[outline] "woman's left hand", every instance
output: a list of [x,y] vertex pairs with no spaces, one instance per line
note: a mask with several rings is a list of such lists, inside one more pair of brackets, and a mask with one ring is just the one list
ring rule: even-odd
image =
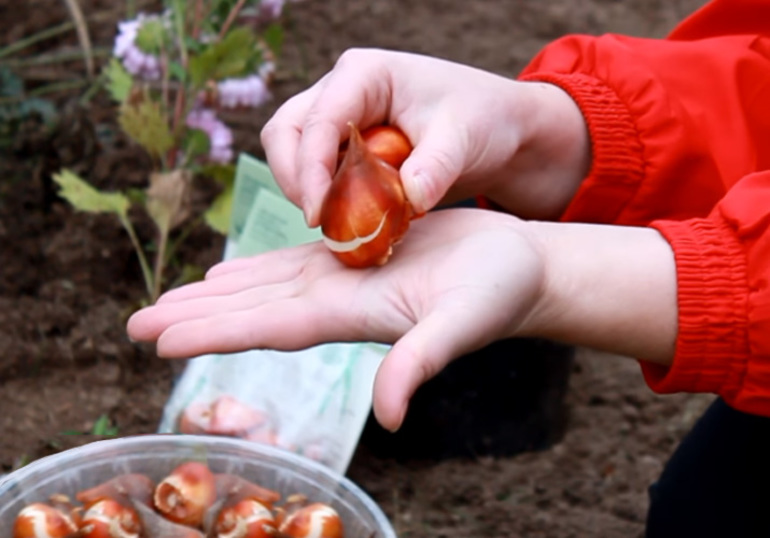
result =
[[414,223],[386,266],[363,270],[346,268],[319,242],[249,258],[223,262],[210,270],[205,280],[167,293],[155,305],[137,312],[128,322],[128,333],[134,340],[156,341],[159,355],[169,358],[190,357],[212,352],[226,353],[258,348],[296,350],[327,342],[346,341],[371,341],[394,344],[379,369],[374,388],[374,411],[380,423],[391,431],[400,427],[410,398],[418,386],[436,374],[452,360],[493,341],[517,334],[538,301],[544,278],[543,260],[536,245],[526,231],[526,225],[512,216],[482,210],[460,209],[434,212]]

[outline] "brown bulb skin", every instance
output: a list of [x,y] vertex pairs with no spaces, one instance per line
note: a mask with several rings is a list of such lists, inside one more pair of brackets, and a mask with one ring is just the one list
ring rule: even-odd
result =
[[[373,152],[355,126],[351,124],[351,134],[347,150],[322,204],[320,219],[324,241],[336,258],[349,267],[364,268],[381,265],[387,262],[391,254],[393,245],[399,241],[407,231],[413,212],[405,194],[397,168]],[[379,152],[392,162],[401,164],[408,154],[403,151],[411,146],[404,146],[404,134],[389,127],[379,127],[377,136],[370,137]]]
[[[393,167],[398,170],[410,154],[413,149],[409,140],[405,133],[396,127],[388,125],[377,125],[366,129],[360,132],[362,139],[369,151]],[[338,163],[341,163],[347,151],[348,142],[340,151]]]

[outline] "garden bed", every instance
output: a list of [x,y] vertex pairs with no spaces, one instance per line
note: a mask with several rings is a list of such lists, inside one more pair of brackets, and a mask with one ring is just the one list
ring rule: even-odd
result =
[[[122,436],[155,430],[175,372],[174,364],[157,359],[151,346],[129,343],[124,330],[124,320],[145,294],[132,246],[113,217],[79,214],[51,195],[50,174],[64,164],[85,172],[101,188],[141,186],[148,168],[140,153],[119,137],[108,100],[97,95],[83,109],[72,105],[83,89],[52,95],[66,119],[55,136],[37,137],[32,134],[0,160],[0,436],[0,473],[9,471],[35,458],[92,440],[101,416]],[[483,457],[432,461],[397,461],[373,455],[372,447],[360,446],[348,474],[381,504],[403,537],[495,536],[625,538],[642,535],[647,486],[658,474],[671,451],[711,398],[704,396],[657,397],[645,387],[635,362],[581,350],[575,362],[567,398],[570,422],[564,439],[548,450],[509,457]],[[307,0],[291,6],[290,26],[272,102],[251,114],[234,117],[237,148],[261,156],[257,132],[276,106],[323,74],[342,51],[351,46],[378,46],[432,54],[514,76],[544,43],[566,32],[617,32],[660,37],[701,1],[625,0],[479,0],[473,3],[456,0]],[[60,0],[19,2],[0,1],[0,26],[4,44],[69,20],[66,9]],[[109,48],[123,3],[82,0],[97,48]],[[206,267],[222,257],[223,239],[202,228],[190,237],[178,260]],[[84,75],[83,66],[77,62],[19,69],[32,86]],[[41,55],[52,46],[78,45],[72,34],[30,52]]]

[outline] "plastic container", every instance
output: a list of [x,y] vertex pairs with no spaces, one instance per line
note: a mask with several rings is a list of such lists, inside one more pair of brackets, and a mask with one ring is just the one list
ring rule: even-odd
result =
[[284,498],[293,493],[304,493],[310,500],[324,502],[332,506],[341,515],[347,538],[395,538],[396,534],[383,512],[360,488],[346,478],[313,461],[281,449],[233,438],[206,436],[156,434],[99,441],[40,459],[0,479],[0,538],[10,538],[14,520],[21,509],[32,502],[46,501],[51,494],[62,493],[73,497],[76,492],[93,486],[123,473],[144,473],[156,481],[162,479],[177,465],[190,460],[206,462],[213,471],[236,474],[268,488],[278,491]]

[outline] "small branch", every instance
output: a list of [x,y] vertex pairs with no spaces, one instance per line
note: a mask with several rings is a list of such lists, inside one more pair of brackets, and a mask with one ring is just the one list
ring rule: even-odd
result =
[[6,57],[38,43],[68,32],[72,30],[75,25],[71,22],[67,22],[58,26],[44,30],[33,35],[19,40],[1,49],[0,50],[0,58]]
[[167,114],[170,109],[169,87],[170,79],[170,71],[168,54],[164,47],[160,55],[161,66],[162,70],[161,91],[161,101],[164,109],[164,113]]
[[188,64],[188,53],[186,44],[185,25],[186,18],[185,14],[186,2],[181,0],[175,0],[173,8],[175,25],[181,62],[183,67],[186,69]]
[[[83,60],[84,56],[82,49],[76,48],[65,48],[58,51],[41,55],[22,58],[15,58],[4,60],[0,60],[0,65],[6,66],[13,69],[63,63],[79,60]],[[94,57],[106,57],[112,54],[112,50],[103,47],[92,49],[92,53]]]
[[132,244],[136,252],[140,265],[148,297],[152,299],[154,291],[156,287],[153,280],[153,273],[152,273],[146,256],[139,241],[133,226],[127,216],[125,217],[120,215],[120,221],[130,238]]
[[169,240],[169,246],[166,253],[165,260],[166,265],[168,265],[176,254],[180,247],[194,230],[198,228],[203,222],[203,216],[198,216],[185,226],[174,240]]
[[245,4],[247,0],[238,0],[237,4],[233,7],[219,32],[219,40],[223,39],[237,18]]
[[77,31],[78,39],[83,50],[86,67],[89,78],[93,78],[95,71],[95,67],[90,37],[87,24],[81,8],[77,0],[64,0],[69,10]]
[[201,27],[204,15],[204,0],[196,0],[194,11],[194,16],[192,32],[192,37],[196,40],[200,38]]
[[159,230],[159,240],[158,249],[156,253],[153,281],[154,285],[151,294],[151,303],[155,303],[161,294],[164,269],[166,264],[166,251],[168,244],[169,229],[165,230]]
[[42,86],[26,92],[26,97],[38,97],[44,95],[61,91],[64,91],[81,88],[89,83],[85,80],[80,79],[76,80],[66,80]]

